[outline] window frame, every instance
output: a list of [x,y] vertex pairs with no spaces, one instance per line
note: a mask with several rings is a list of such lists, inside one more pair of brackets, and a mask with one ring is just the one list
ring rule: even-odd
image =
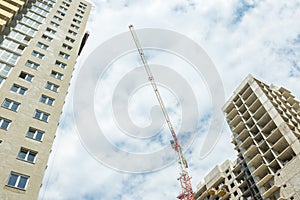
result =
[[8,109],[12,111],[17,112],[19,110],[21,103],[15,101],[7,98],[5,98],[1,105],[1,107]]
[[[24,190],[25,191],[28,185],[28,184],[30,177],[26,175],[20,174],[12,171],[10,174],[6,185],[10,187],[16,188],[22,190]],[[27,179],[24,181],[26,181],[24,187],[20,187],[19,185],[22,178],[23,178]],[[17,176],[17,177],[14,184],[10,184],[12,175]]]

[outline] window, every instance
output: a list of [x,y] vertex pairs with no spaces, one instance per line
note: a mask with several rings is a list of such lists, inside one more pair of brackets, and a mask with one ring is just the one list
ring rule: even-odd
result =
[[82,2],[80,2],[81,5],[86,6],[88,5]]
[[31,9],[33,11],[36,13],[37,13],[42,16],[47,17],[48,13],[48,12],[38,7],[34,6],[32,6]]
[[68,50],[72,50],[72,47],[66,44],[63,44],[62,47]]
[[30,37],[25,35],[25,34],[20,33],[13,30],[8,34],[8,38],[10,38],[25,44],[29,44],[28,43],[31,38]]
[[18,60],[19,56],[15,54],[5,50],[1,49],[0,50],[0,60],[2,60],[8,63],[13,65],[16,64],[17,60]]
[[4,78],[0,76],[0,88],[2,84],[5,80]]
[[42,141],[44,133],[43,131],[30,127],[28,131],[27,132],[26,136],[29,138],[39,141]]
[[71,24],[71,27],[77,30],[79,30],[80,27],[77,26],[73,24]]
[[231,188],[234,188],[234,183],[233,181],[230,185]]
[[63,5],[67,7],[68,7],[70,6],[71,5],[65,2],[62,2]]
[[76,14],[74,15],[80,19],[82,19],[84,17],[78,14]]
[[67,36],[66,39],[68,41],[72,43],[76,42],[75,41],[75,40]]
[[62,12],[58,10],[57,9],[56,13],[61,16],[64,17],[65,15],[66,14]]
[[45,9],[46,11],[50,11],[51,9],[49,6],[41,2],[36,1],[35,4],[35,6]]
[[0,46],[6,49],[8,49],[13,52],[20,54],[22,54],[22,53],[25,48],[25,46],[11,40],[7,38],[3,40],[0,44]]
[[7,99],[5,99],[2,104],[2,107],[6,108],[13,111],[17,111],[20,105],[20,103]]
[[0,119],[0,129],[7,130],[11,122],[10,120],[2,118],[1,116]]
[[40,23],[44,23],[42,22],[46,19],[45,18],[33,12],[29,11],[28,11],[25,16],[30,18]]
[[42,49],[47,50],[49,46],[43,43],[39,42],[35,45]]
[[21,32],[29,36],[33,37],[35,35],[36,31],[36,30],[33,29],[28,27],[27,26],[20,23],[16,25],[15,28],[17,30],[20,32]]
[[70,55],[63,52],[59,52],[59,56],[64,58],[65,59],[69,59]]
[[40,65],[32,61],[28,60],[27,60],[25,64],[25,66],[35,69],[37,69],[39,66]]
[[0,63],[0,76],[7,77],[9,73],[12,68],[12,66],[5,64],[1,62]]
[[78,35],[77,34],[75,31],[69,30],[68,30],[68,34],[69,33],[74,36]]
[[40,25],[40,23],[33,20],[27,17],[23,17],[20,22],[21,22],[29,26],[30,27],[34,27],[32,28],[38,29]]
[[51,106],[53,106],[55,100],[52,98],[45,95],[42,95],[40,101],[41,102]]
[[31,75],[25,72],[21,72],[19,76],[19,78],[23,79],[27,81],[31,82],[33,78],[33,75]]
[[36,51],[34,51],[30,54],[33,55],[35,57],[40,58],[38,59],[43,59],[44,58],[44,54],[40,53]]
[[62,80],[63,76],[64,75],[60,73],[55,71],[52,71],[50,75],[50,76],[60,80]]
[[60,21],[58,22],[62,21],[62,18],[59,17],[55,15],[53,18],[58,21]]
[[228,179],[229,180],[233,177],[230,175],[227,177]]
[[18,174],[14,172],[11,172],[7,185],[13,187],[25,190],[28,183],[29,177],[24,175]]
[[37,152],[32,151],[24,148],[22,147],[19,152],[17,158],[31,163],[34,163],[36,158]]
[[43,34],[42,37],[44,39],[49,42],[50,42],[54,39],[48,36]]
[[47,82],[46,87],[48,89],[53,91],[58,92],[59,86],[54,84],[50,82]]
[[42,111],[36,110],[34,115],[34,119],[35,118],[45,122],[48,122],[50,114],[46,113]]
[[24,95],[26,93],[27,89],[18,85],[14,84],[11,88],[11,92],[12,91],[19,94]]
[[59,6],[60,9],[64,11],[67,11],[68,9],[62,6]]
[[77,13],[78,12],[82,14],[84,14],[84,11],[83,11],[79,9],[77,9]]
[[52,21],[50,21],[50,25],[57,28],[58,26],[59,28],[59,24],[56,23]]
[[237,196],[238,194],[236,190],[233,194],[235,195],[233,196]]
[[59,61],[57,61],[56,60],[55,65],[63,69],[65,69],[67,65],[66,64]]
[[79,5],[79,9],[80,8],[84,10],[86,9],[86,7],[82,5]]
[[48,28],[46,28],[46,31],[54,35],[56,32],[55,30]]
[[80,20],[74,19],[73,18],[73,22],[78,23],[76,24],[80,24],[82,22]]

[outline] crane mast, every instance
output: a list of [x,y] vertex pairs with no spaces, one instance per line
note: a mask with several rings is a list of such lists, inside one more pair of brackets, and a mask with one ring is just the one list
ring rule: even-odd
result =
[[128,27],[130,31],[136,46],[142,62],[145,68],[147,75],[148,75],[148,79],[151,84],[156,96],[159,103],[165,119],[169,129],[172,135],[173,139],[171,142],[171,144],[174,149],[177,153],[178,157],[178,162],[180,165],[180,175],[178,179],[180,182],[182,193],[176,198],[183,200],[194,200],[194,194],[192,189],[191,178],[189,175],[187,170],[188,166],[181,147],[171,122],[167,111],[159,91],[155,81],[152,73],[146,59],[136,33],[132,24]]

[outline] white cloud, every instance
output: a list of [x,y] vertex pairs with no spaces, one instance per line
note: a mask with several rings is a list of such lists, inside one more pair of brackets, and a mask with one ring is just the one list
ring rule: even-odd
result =
[[[299,73],[299,43],[300,27],[296,19],[300,18],[300,1],[281,1],[277,0],[255,1],[243,1],[233,0],[224,2],[220,0],[204,1],[167,0],[163,1],[155,0],[150,3],[146,0],[136,1],[95,1],[95,8],[92,14],[88,29],[92,32],[79,64],[83,64],[83,59],[99,45],[113,36],[126,31],[129,24],[134,24],[136,28],[161,28],[176,31],[189,37],[203,47],[215,64],[223,81],[227,99],[230,96],[239,83],[250,73],[268,83],[273,83],[279,86],[284,86],[291,90],[299,99],[300,95]],[[179,182],[177,180],[178,172],[176,163],[159,171],[145,174],[129,174],[117,172],[102,165],[90,156],[80,142],[72,116],[71,95],[69,95],[62,120],[55,143],[40,196],[42,200],[63,199],[113,199],[120,200],[143,199],[174,199],[180,192]],[[235,153],[230,138],[231,133],[226,125],[212,152],[205,158],[200,160],[199,155],[203,141],[206,136],[207,124],[203,124],[200,133],[186,155],[189,164],[194,188],[215,165],[221,163],[227,159],[235,159]],[[199,106],[203,108],[210,106],[209,97],[201,98],[201,91],[207,90],[203,85],[195,91],[200,94],[200,101],[206,100]],[[175,64],[175,60],[165,61],[163,55],[152,58],[157,63]],[[120,70],[115,72],[116,77],[121,75],[127,70]],[[145,148],[142,144],[137,142],[137,149]],[[109,123],[108,129],[114,127],[114,123]],[[104,96],[104,101],[109,101],[109,97]],[[107,109],[102,115],[110,114]],[[143,101],[147,101],[147,97],[143,97]],[[160,147],[161,143],[152,147]],[[102,88],[106,91],[111,88]],[[193,80],[190,84],[198,82]],[[208,95],[207,91],[203,94]]]

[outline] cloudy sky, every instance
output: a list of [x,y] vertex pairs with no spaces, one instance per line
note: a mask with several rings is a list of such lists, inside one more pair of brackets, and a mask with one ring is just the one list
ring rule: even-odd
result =
[[[299,64],[300,52],[300,0],[289,1],[269,0],[260,1],[216,0],[207,1],[177,0],[154,1],[138,0],[117,1],[93,0],[94,5],[87,28],[91,34],[82,56],[79,60],[61,120],[39,198],[43,200],[96,199],[132,200],[137,199],[175,199],[180,192],[178,178],[178,166],[170,159],[161,156],[141,164],[133,163],[136,173],[129,173],[126,167],[112,166],[90,153],[89,147],[82,139],[82,133],[76,123],[73,106],[76,77],[80,77],[80,71],[96,48],[113,37],[128,31],[128,24],[134,24],[137,29],[143,28],[166,29],[183,35],[201,46],[213,62],[221,79],[225,94],[225,99],[229,98],[234,90],[249,73],[267,83],[287,87],[299,100],[300,94],[300,68]],[[102,77],[93,77],[98,80],[94,96],[96,120],[107,140],[118,149],[131,153],[149,155],[164,148],[169,148],[170,135],[165,125],[160,124],[161,116],[152,107],[156,105],[155,97],[149,85],[139,82],[139,77],[127,74],[134,69],[139,76],[141,63],[135,53],[129,53],[112,62]],[[222,128],[213,148],[207,156],[201,158],[200,153],[211,123],[212,110],[217,106],[212,104],[214,95],[207,85],[208,77],[194,73],[190,64],[167,52],[146,50],[145,53],[149,63],[155,72],[155,65],[174,67],[175,72],[184,80],[195,96],[199,115],[181,116],[185,108],[190,112],[196,108],[185,107],[183,90],[183,86],[173,90],[166,79],[172,75],[157,77],[161,81],[160,88],[175,128],[179,130],[181,125],[187,118],[189,122],[196,120],[196,124],[190,123],[193,128],[185,130],[187,135],[192,134],[192,142],[186,152],[186,157],[190,166],[190,173],[194,190],[204,177],[216,164],[220,164],[227,159],[235,159],[235,154],[230,139],[230,132],[225,124]],[[146,130],[146,139],[122,130],[122,122],[128,110],[129,119],[138,127],[147,127],[150,123],[155,128]],[[139,173],[138,167],[148,169],[146,173]],[[122,103],[128,103],[124,107],[119,108]],[[186,137],[180,136],[184,143]],[[119,93],[114,97],[116,89]],[[99,140],[99,150],[102,144]],[[155,166],[157,162],[163,165]],[[151,130],[156,133],[151,135]]]

